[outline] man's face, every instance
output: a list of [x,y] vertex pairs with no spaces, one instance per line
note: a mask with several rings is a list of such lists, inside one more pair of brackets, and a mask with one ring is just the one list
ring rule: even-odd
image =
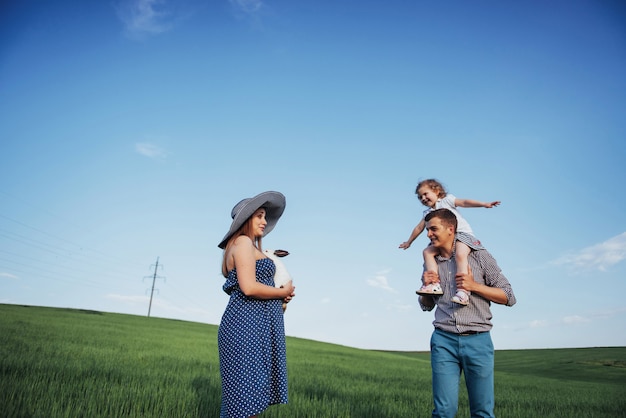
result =
[[447,226],[442,223],[441,219],[434,217],[427,222],[425,227],[427,231],[427,235],[430,240],[432,245],[436,248],[450,248],[450,244],[454,242],[455,235],[452,226]]

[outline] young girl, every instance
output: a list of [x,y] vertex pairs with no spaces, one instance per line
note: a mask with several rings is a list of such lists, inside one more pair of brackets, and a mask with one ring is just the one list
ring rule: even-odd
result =
[[[427,179],[417,184],[416,193],[421,203],[429,208],[424,211],[422,219],[412,232],[408,240],[400,244],[399,248],[408,249],[412,243],[423,231],[425,227],[424,215],[436,209],[446,208],[452,211],[456,216],[458,224],[456,234],[455,258],[457,267],[457,273],[468,273],[468,256],[472,248],[481,249],[480,241],[474,237],[470,225],[455,208],[460,207],[470,208],[477,207],[492,208],[499,205],[501,201],[483,202],[467,199],[459,199],[448,193],[440,182],[434,179]],[[438,271],[435,257],[438,253],[430,244],[423,252],[425,267],[425,271]],[[424,295],[438,295],[443,294],[440,283],[425,283],[422,276],[422,286],[416,293]],[[469,303],[469,292],[458,290],[451,300],[464,306]]]

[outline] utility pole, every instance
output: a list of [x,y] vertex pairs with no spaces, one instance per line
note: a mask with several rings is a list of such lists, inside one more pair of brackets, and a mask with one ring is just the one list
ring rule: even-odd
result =
[[[152,303],[154,291],[155,291],[155,282],[157,278],[163,278],[159,276],[157,276],[157,272],[159,267],[159,257],[157,257],[157,259],[154,270],[154,273],[152,277],[153,281],[152,282],[151,294],[150,298],[148,314],[147,316],[150,317]],[[151,277],[149,276],[145,276],[143,279]],[[156,289],[158,293],[158,291],[160,290]]]

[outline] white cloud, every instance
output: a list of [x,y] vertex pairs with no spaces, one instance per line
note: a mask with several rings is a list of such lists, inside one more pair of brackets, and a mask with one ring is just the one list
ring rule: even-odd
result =
[[150,301],[148,296],[134,296],[115,294],[106,294],[105,298],[114,300],[126,303],[131,305],[146,304]]
[[568,325],[574,325],[583,323],[587,323],[591,322],[589,319],[578,315],[574,315],[570,316],[567,316],[563,318],[562,318],[561,322]]
[[0,279],[4,278],[9,279],[15,280],[19,280],[19,277],[9,273],[4,272],[0,272]]
[[366,283],[370,286],[392,292],[396,291],[390,286],[386,275],[389,271],[384,271],[379,273],[371,279],[367,279]]
[[161,148],[153,144],[144,142],[145,143],[137,143],[135,148],[138,153],[142,155],[150,158],[159,160],[163,160],[167,157],[167,153]]
[[605,271],[612,266],[620,262],[626,258],[626,232],[625,232],[606,241],[583,249],[577,252],[564,255],[553,262],[553,264],[560,265],[564,265],[576,270],[587,269],[597,269],[601,271]]
[[622,317],[626,311],[626,307],[620,307],[614,309],[599,311],[591,314],[590,317],[594,318],[595,320],[599,320],[604,321],[613,318],[617,316]]
[[257,12],[264,6],[263,2],[260,0],[229,0],[230,3],[240,11],[250,14]]
[[414,305],[398,303],[397,303],[392,307],[394,311],[401,312],[409,312],[413,310],[414,310]]
[[585,316],[576,314],[565,316],[561,318],[545,319],[539,319],[530,321],[527,325],[528,328],[548,328],[561,327],[565,325],[572,326],[587,324],[600,321],[605,321],[617,316],[622,316],[625,311],[626,313],[626,308],[620,308],[608,311],[592,312]]
[[126,32],[130,38],[143,38],[147,36],[160,34],[173,28],[177,19],[176,14],[173,12],[171,4],[168,0],[123,0],[117,3],[116,9],[118,16],[124,24]]
[[534,320],[529,323],[530,328],[543,328],[548,326],[548,322],[544,320]]
[[331,301],[331,299],[327,297],[325,298],[323,298],[320,303],[323,304],[329,304]]

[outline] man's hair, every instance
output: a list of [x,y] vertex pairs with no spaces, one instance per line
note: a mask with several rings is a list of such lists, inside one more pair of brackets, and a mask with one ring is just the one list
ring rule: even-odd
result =
[[446,226],[453,226],[455,233],[457,229],[457,219],[454,213],[448,209],[444,208],[440,208],[442,209],[437,209],[430,212],[425,216],[425,222],[427,222],[434,218],[440,219],[442,223]]

